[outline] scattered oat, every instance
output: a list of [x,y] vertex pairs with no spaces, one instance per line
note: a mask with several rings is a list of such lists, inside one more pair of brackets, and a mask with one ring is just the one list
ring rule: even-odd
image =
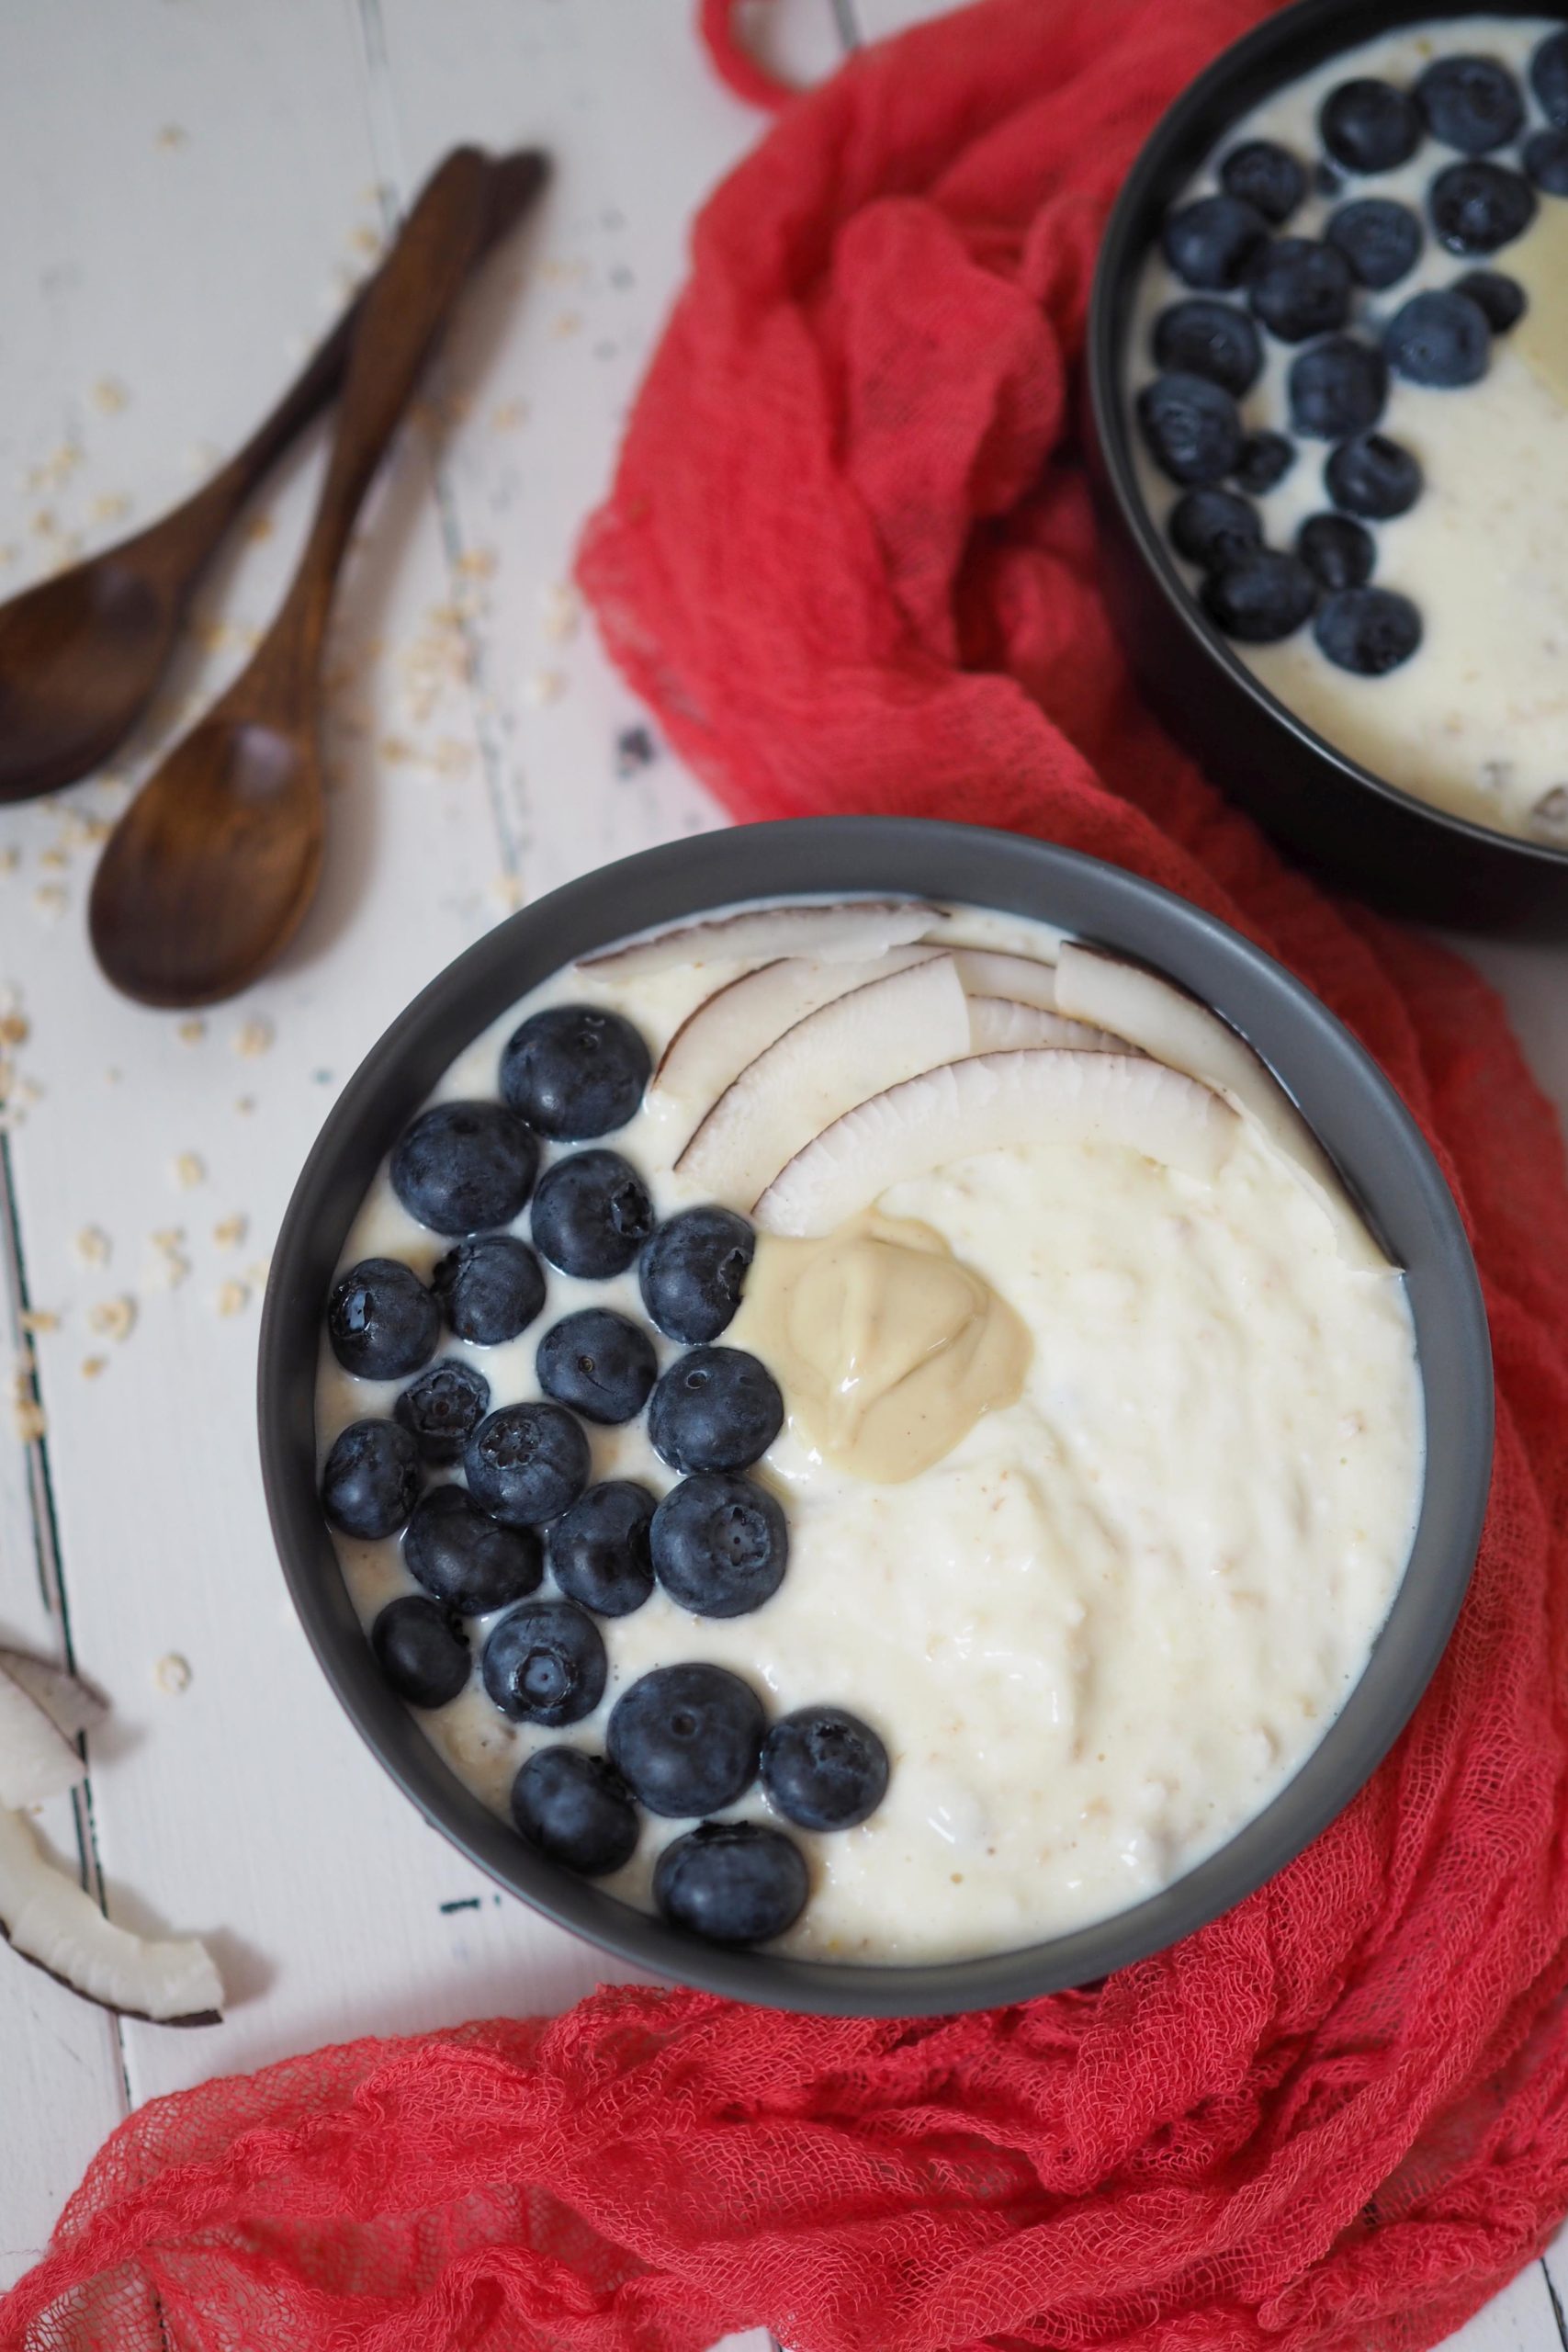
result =
[[35,535],[45,539],[58,538],[60,532],[58,519],[52,509],[44,508],[39,510],[32,518],[30,526]]
[[71,808],[62,813],[63,842],[69,849],[96,845],[107,838],[111,827],[104,818]]
[[238,1248],[244,1239],[248,1227],[248,1218],[243,1214],[235,1214],[215,1224],[211,1237],[218,1249],[228,1250]]
[[186,1151],[177,1155],[171,1165],[175,1181],[183,1189],[190,1189],[198,1186],[205,1181],[207,1172],[205,1165],[199,1155],[192,1151]]
[[390,764],[401,764],[411,763],[416,756],[415,749],[406,739],[397,736],[388,736],[383,738],[378,747],[381,756]]
[[378,257],[383,248],[383,239],[378,230],[361,224],[350,233],[349,243],[355,251],[371,259]]
[[8,543],[0,546],[0,566],[9,567],[17,560],[19,551],[15,545]]
[[581,314],[574,311],[565,311],[557,315],[551,324],[550,333],[555,339],[569,339],[581,332],[583,323]]
[[128,406],[130,395],[125,387],[118,379],[105,376],[94,386],[91,397],[95,406],[104,414],[118,413]]
[[131,500],[123,492],[101,493],[94,499],[91,512],[93,521],[100,523],[113,523],[125,518],[130,513]]
[[234,1108],[239,1114],[248,1116],[254,1113],[256,1106],[256,1098],[248,1095],[236,1098]]
[[96,1305],[90,1311],[89,1321],[92,1329],[101,1336],[121,1342],[128,1339],[135,1324],[137,1310],[135,1301],[128,1295],[122,1295]]
[[88,1226],[82,1228],[75,1237],[73,1246],[75,1255],[84,1265],[105,1265],[110,1261],[111,1246],[109,1237],[97,1226]]
[[173,1227],[156,1230],[149,1238],[149,1248],[154,1254],[148,1280],[149,1285],[170,1290],[179,1287],[191,1272],[190,1264],[183,1250],[184,1228]]
[[529,410],[526,401],[514,398],[500,403],[491,411],[491,423],[493,430],[511,431],[518,428],[527,420]]
[[233,1050],[243,1057],[254,1058],[266,1053],[274,1043],[275,1032],[272,1023],[265,1016],[252,1015],[243,1023],[233,1038]]
[[22,1376],[18,1374],[18,1387],[13,1402],[13,1417],[16,1434],[21,1443],[30,1443],[41,1440],[47,1432],[47,1420],[42,1408],[36,1397],[25,1392],[21,1384]]
[[39,854],[39,863],[41,867],[52,871],[62,871],[69,869],[70,858],[67,849],[58,843],[46,846]]
[[493,577],[497,570],[498,560],[495,551],[489,548],[466,550],[459,558],[456,568],[459,574],[471,578],[485,579]]
[[467,774],[473,766],[474,755],[471,748],[450,737],[443,737],[437,742],[432,755],[432,763],[438,774],[454,776]]
[[20,865],[20,850],[14,844],[6,844],[0,851],[0,872],[14,872]]
[[32,893],[32,901],[35,908],[40,914],[51,920],[57,920],[64,911],[68,903],[67,892],[59,884],[43,884],[36,887]]
[[543,707],[558,700],[565,691],[566,682],[563,673],[556,670],[543,669],[533,673],[524,681],[524,700],[532,707]]
[[107,1358],[102,1355],[96,1354],[85,1357],[82,1362],[80,1369],[82,1377],[88,1380],[94,1380],[100,1376],[107,1367]]
[[158,150],[170,153],[177,151],[188,143],[188,133],[178,124],[169,124],[161,128],[156,135],[154,144]]
[[30,1033],[30,1025],[27,1017],[20,1010],[9,1005],[0,1005],[0,1045],[15,1046],[25,1044]]
[[60,1317],[54,1311],[39,1308],[29,1308],[22,1312],[18,1318],[20,1329],[30,1336],[56,1331],[60,1327]]
[[223,1283],[217,1293],[215,1302],[218,1314],[221,1317],[231,1317],[243,1313],[249,1301],[250,1292],[245,1283],[235,1278]]
[[176,1696],[189,1688],[194,1675],[188,1660],[181,1654],[170,1652],[158,1661],[154,1669],[154,1679],[160,1690]]
[[575,587],[570,582],[560,582],[547,589],[542,597],[544,611],[543,628],[547,639],[555,643],[566,643],[575,636],[581,625],[582,603]]
[[254,544],[263,542],[273,537],[276,527],[273,517],[269,514],[262,513],[250,517],[243,526],[241,536],[245,543]]
[[189,1017],[178,1023],[176,1033],[181,1042],[188,1046],[193,1046],[201,1042],[206,1034],[206,1021],[199,1017]]
[[515,910],[523,902],[523,888],[519,877],[502,872],[493,878],[491,888],[492,897],[508,911]]

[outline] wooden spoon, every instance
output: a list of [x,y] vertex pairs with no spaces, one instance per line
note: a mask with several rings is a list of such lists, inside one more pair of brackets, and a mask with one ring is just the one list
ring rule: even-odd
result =
[[248,666],[153,775],[110,836],[95,876],[88,913],[93,946],[106,976],[128,995],[153,1006],[207,1004],[238,992],[271,963],[299,923],[318,883],[323,836],[323,791],[316,729],[319,667],[333,592],[357,509],[484,239],[491,164],[477,148],[451,153],[424,187],[365,301],[348,367],[333,452],[309,539],[282,608]]
[[[0,803],[34,797],[72,782],[106,760],[145,709],[167,664],[199,576],[247,497],[284,449],[338,389],[369,290],[346,311],[279,402],[231,459],[192,497],[148,528],[39,583],[0,608]],[[542,157],[523,153],[493,165],[485,243],[496,243],[516,221],[544,177]]]

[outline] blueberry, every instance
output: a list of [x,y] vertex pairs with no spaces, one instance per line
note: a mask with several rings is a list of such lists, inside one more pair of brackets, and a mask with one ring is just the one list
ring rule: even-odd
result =
[[435,1263],[431,1284],[451,1329],[460,1339],[475,1344],[494,1345],[514,1339],[539,1313],[545,1302],[546,1283],[536,1257],[526,1242],[513,1234],[490,1234],[464,1241]]
[[1301,526],[1296,537],[1296,551],[1324,588],[1332,591],[1362,585],[1370,579],[1375,566],[1376,549],[1371,534],[1360,524],[1343,514],[1322,513],[1307,517]]
[[413,1435],[422,1459],[432,1464],[449,1464],[459,1460],[472,1433],[489,1408],[490,1385],[486,1379],[459,1358],[446,1358],[429,1368],[396,1399],[394,1418]]
[[1215,482],[1232,470],[1241,452],[1242,429],[1234,401],[1221,388],[1203,378],[1180,369],[1158,377],[1138,393],[1135,411],[1153,459],[1168,478],[1183,485]]
[[591,1487],[550,1530],[548,1539],[549,1564],[560,1591],[596,1614],[619,1617],[637,1610],[652,1593],[654,1581],[649,1536],[656,1499],[644,1487],[628,1480],[611,1480]]
[[1520,235],[1534,217],[1537,202],[1527,181],[1517,174],[1494,163],[1483,160],[1451,164],[1435,175],[1428,192],[1428,213],[1440,242],[1448,250],[1461,254],[1489,254]]
[[423,1596],[405,1596],[387,1604],[375,1618],[370,1635],[372,1652],[385,1678],[400,1699],[427,1710],[442,1707],[457,1697],[468,1682],[471,1660],[467,1641],[448,1612]]
[[1526,141],[1523,151],[1523,162],[1529,179],[1545,193],[1559,197],[1568,195],[1568,129],[1553,128],[1537,130]]
[[1296,453],[1293,442],[1282,433],[1264,430],[1247,435],[1232,474],[1242,492],[1259,496],[1277,485],[1293,464]]
[[500,1088],[505,1102],[538,1133],[554,1140],[581,1140],[603,1136],[626,1124],[638,1109],[651,1069],[650,1056],[638,1032],[622,1015],[599,1008],[581,1004],[549,1007],[525,1021],[506,1044],[501,1061]]
[[420,1492],[421,1477],[415,1443],[409,1432],[388,1419],[364,1419],[347,1425],[333,1442],[323,1468],[321,1491],[323,1510],[330,1521],[346,1534],[367,1540],[391,1535],[408,1519]]
[[1214,195],[1191,202],[1168,217],[1162,234],[1162,248],[1172,269],[1187,283],[1201,289],[1214,290],[1236,286],[1268,236],[1268,222],[1252,205],[1229,195]]
[[763,1942],[784,1934],[804,1909],[809,1891],[807,1869],[796,1845],[781,1832],[751,1822],[706,1822],[665,1848],[655,1868],[653,1888],[658,1909],[670,1923],[713,1942],[739,1946]]
[[1421,138],[1421,118],[1410,96],[1384,81],[1363,77],[1343,83],[1331,91],[1319,112],[1319,130],[1329,153],[1347,169],[1360,174],[1373,174],[1395,168],[1415,153]]
[[821,1704],[802,1708],[779,1720],[767,1735],[760,1764],[763,1788],[773,1804],[797,1826],[815,1831],[840,1830],[863,1823],[883,1800],[889,1776],[888,1758],[883,1742],[865,1722],[841,1708]]
[[480,1667],[485,1688],[493,1703],[510,1719],[529,1721],[554,1729],[579,1720],[594,1711],[604,1692],[608,1666],[602,1639],[591,1618],[570,1600],[525,1600],[497,1622],[485,1643]]
[[622,1777],[605,1758],[567,1745],[536,1750],[514,1778],[511,1801],[513,1822],[524,1839],[555,1862],[588,1878],[605,1875],[622,1867],[635,1850],[639,1828],[634,1803]]
[[479,1425],[465,1452],[464,1467],[468,1488],[480,1508],[507,1526],[536,1526],[556,1519],[575,1502],[588,1483],[591,1465],[590,1443],[580,1423],[558,1405],[547,1401],[503,1406]]
[[613,1425],[633,1420],[643,1408],[656,1376],[657,1363],[652,1342],[641,1326],[611,1310],[592,1308],[568,1316],[552,1327],[541,1340],[536,1356],[537,1378],[546,1393],[593,1423]]
[[1171,509],[1168,526],[1173,545],[1188,560],[1206,570],[1225,563],[1262,544],[1262,525],[1255,509],[1243,497],[1224,489],[1205,488],[1185,492]]
[[1528,306],[1524,288],[1513,278],[1498,271],[1480,269],[1468,272],[1453,282],[1452,291],[1468,299],[1480,309],[1494,334],[1506,333],[1517,323]]
[[713,1340],[728,1326],[738,1307],[755,1248],[755,1236],[746,1218],[719,1206],[701,1206],[680,1213],[661,1225],[643,1250],[637,1269],[643,1303],[658,1329],[685,1346]]
[[1344,589],[1325,599],[1314,621],[1314,637],[1326,658],[1339,667],[1362,675],[1380,676],[1401,664],[1416,651],[1421,642],[1422,628],[1418,610],[1407,597],[1383,588],[1363,586]]
[[784,1419],[783,1399],[773,1377],[755,1357],[729,1347],[702,1346],[689,1351],[666,1370],[656,1385],[649,1408],[648,1435],[657,1453],[680,1473],[745,1468],[761,1456],[777,1434]]
[[327,1319],[330,1341],[339,1363],[351,1374],[369,1379],[398,1379],[419,1369],[434,1352],[440,1335],[440,1312],[434,1298],[405,1263],[382,1257],[362,1261],[339,1279],[330,1296]]
[[463,1617],[486,1615],[523,1599],[537,1589],[543,1575],[543,1546],[533,1529],[504,1527],[479,1509],[466,1488],[455,1483],[436,1487],[423,1498],[410,1521],[403,1540],[403,1559],[408,1570],[433,1598]]
[[1305,193],[1306,175],[1301,163],[1287,150],[1268,140],[1246,141],[1225,155],[1218,174],[1223,187],[1227,194],[1251,206],[1271,225],[1279,226],[1296,209]]
[[1413,95],[1431,136],[1468,155],[1482,155],[1508,143],[1517,133],[1524,120],[1523,96],[1513,75],[1495,59],[1474,54],[1450,54],[1430,63],[1416,81]]
[[531,1227],[534,1242],[547,1261],[564,1272],[587,1279],[605,1279],[626,1270],[653,1229],[654,1213],[647,1187],[629,1163],[611,1150],[593,1149],[564,1157],[547,1170],[535,1193]]
[[1423,232],[1418,217],[1406,206],[1385,198],[1369,198],[1349,202],[1333,212],[1325,228],[1325,240],[1343,255],[1357,284],[1380,290],[1396,282],[1412,269],[1422,248]]
[[510,1224],[526,1203],[537,1167],[539,1145],[522,1120],[500,1102],[450,1102],[435,1104],[415,1120],[396,1147],[390,1161],[390,1182],[400,1202],[419,1223],[444,1235],[460,1235]]
[[1298,236],[1274,241],[1254,267],[1247,288],[1251,310],[1280,340],[1295,343],[1342,326],[1349,312],[1352,286],[1350,268],[1343,254],[1333,246]]
[[1311,345],[1292,362],[1287,385],[1292,423],[1299,433],[1314,437],[1336,439],[1371,426],[1382,412],[1387,394],[1387,362],[1377,345],[1337,334]]
[[1227,635],[1246,643],[1273,642],[1291,634],[1309,616],[1316,601],[1316,586],[1311,573],[1298,557],[1261,548],[1205,577],[1199,594],[1205,611]]
[[694,1662],[656,1668],[641,1676],[617,1699],[608,1722],[608,1753],[643,1805],[665,1817],[694,1817],[723,1808],[740,1797],[755,1778],[765,1726],[762,1704],[749,1684],[721,1667]]
[[1531,87],[1549,122],[1558,126],[1568,126],[1568,28],[1549,36],[1533,52],[1529,72]]
[[1454,388],[1473,383],[1486,373],[1492,335],[1483,312],[1470,298],[1450,289],[1429,289],[1414,295],[1401,306],[1384,331],[1384,347],[1393,368],[1408,381],[1434,388]]
[[1335,507],[1369,520],[1387,520],[1408,510],[1420,493],[1423,480],[1419,463],[1409,451],[1381,434],[1360,434],[1333,449],[1323,470],[1325,482]]
[[1236,397],[1249,390],[1262,368],[1262,347],[1257,330],[1249,317],[1234,304],[1194,296],[1168,306],[1156,319],[1152,340],[1153,354],[1160,369],[1182,371],[1203,377]]
[[730,1473],[703,1473],[684,1479],[660,1502],[650,1528],[651,1560],[660,1585],[679,1605],[696,1615],[723,1619],[751,1612],[770,1599],[783,1579],[788,1557],[788,1532],[784,1511],[774,1498],[753,1481]]

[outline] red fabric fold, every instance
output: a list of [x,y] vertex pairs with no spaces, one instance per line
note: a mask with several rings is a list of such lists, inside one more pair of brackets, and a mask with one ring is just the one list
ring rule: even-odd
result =
[[1312,888],[1211,789],[1142,710],[1100,600],[1096,533],[1075,443],[1078,366],[1093,250],[1114,187],[1163,103],[1258,11],[1250,0],[989,0],[868,52],[786,113],[698,220],[693,270],[633,415],[611,499],[588,532],[581,571],[613,651],[682,752],[739,815],[897,809],[1013,826],[1114,860],[1196,899],[1282,957],[1358,1031],[1410,1102],[1456,1187],[1474,1238],[1493,1323],[1500,1401],[1495,1492],[1476,1577],[1457,1634],[1405,1736],[1359,1799],[1300,1860],[1224,1919],[1095,1991],[976,2018],[893,2025],[777,2017],[683,1994],[606,1991],[553,2024],[493,2022],[408,2043],[362,2042],[152,2105],[114,2135],[65,2213],[50,2257],[0,2305],[0,2347],[582,2346],[582,2352],[694,2352],[724,2330],[765,2322],[800,2352],[969,2352],[981,2346],[1385,2352],[1436,2344],[1537,2251],[1568,2205],[1566,1508],[1568,1485],[1568,1193],[1558,1131],[1487,989],[1459,960]]

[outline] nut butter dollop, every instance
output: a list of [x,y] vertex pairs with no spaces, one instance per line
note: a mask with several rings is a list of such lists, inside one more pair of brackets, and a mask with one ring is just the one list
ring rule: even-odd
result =
[[1018,1398],[1031,1361],[1032,1340],[1024,1323],[979,1274],[955,1260],[941,1234],[919,1221],[888,1218],[872,1210],[820,1239],[798,1241],[760,1233],[739,1313],[731,1328],[733,1342],[761,1356],[780,1381],[790,1417],[824,1457],[870,1482],[902,1483],[942,1459],[982,1416]]

